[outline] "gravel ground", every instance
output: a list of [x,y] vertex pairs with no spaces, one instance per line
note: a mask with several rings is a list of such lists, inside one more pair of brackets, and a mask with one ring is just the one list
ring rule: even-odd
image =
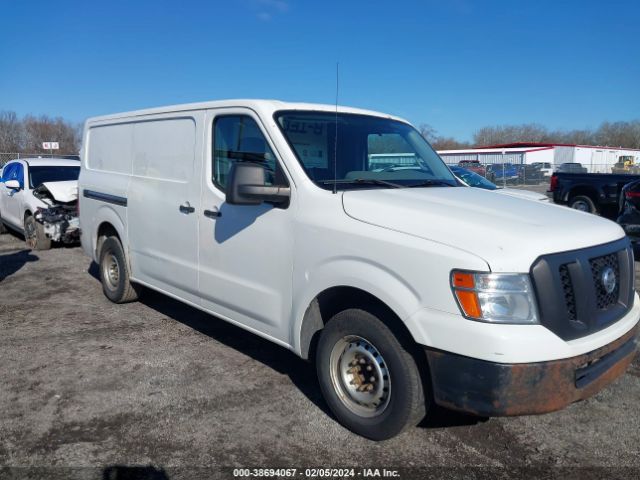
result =
[[1,235],[0,241],[0,478],[94,478],[101,479],[233,478],[231,467],[352,467],[403,468],[400,478],[435,478],[455,473],[471,477],[526,476],[540,468],[555,478],[631,478],[640,476],[640,360],[621,378],[597,396],[552,414],[511,418],[475,418],[437,409],[418,427],[389,441],[375,443],[356,436],[335,422],[321,398],[313,367],[284,349],[159,294],[147,292],[140,303],[113,305],[104,297],[90,261],[79,248],[58,248],[44,252],[29,252],[18,235]]

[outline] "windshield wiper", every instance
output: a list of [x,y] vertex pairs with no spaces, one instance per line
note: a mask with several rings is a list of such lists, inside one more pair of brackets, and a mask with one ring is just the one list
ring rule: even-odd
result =
[[421,182],[413,184],[407,186],[407,188],[421,187],[438,186],[446,186],[453,187],[457,186],[455,185],[443,180],[426,180]]
[[325,184],[365,184],[386,186],[390,188],[402,188],[402,185],[378,179],[373,179],[357,178],[355,179],[349,179],[329,180],[325,180],[320,183]]

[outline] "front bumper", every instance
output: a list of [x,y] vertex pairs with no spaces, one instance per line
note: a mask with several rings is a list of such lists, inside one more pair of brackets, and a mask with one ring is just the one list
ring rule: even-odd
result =
[[623,374],[634,358],[637,348],[637,339],[640,323],[618,339],[589,353],[565,359],[543,362],[515,364],[505,364],[476,359],[425,347],[431,374],[435,402],[443,407],[483,416],[504,416],[538,414],[558,410],[572,403],[592,396]]

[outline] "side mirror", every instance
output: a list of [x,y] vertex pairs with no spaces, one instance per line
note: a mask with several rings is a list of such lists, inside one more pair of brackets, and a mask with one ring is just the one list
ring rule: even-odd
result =
[[9,189],[14,190],[19,190],[21,189],[20,184],[17,180],[9,180],[5,182],[5,186]]
[[289,201],[290,195],[290,187],[269,186],[265,185],[265,170],[263,166],[257,163],[245,162],[235,162],[231,167],[229,174],[226,191],[226,202],[233,205],[258,205],[266,201],[277,203],[285,203]]

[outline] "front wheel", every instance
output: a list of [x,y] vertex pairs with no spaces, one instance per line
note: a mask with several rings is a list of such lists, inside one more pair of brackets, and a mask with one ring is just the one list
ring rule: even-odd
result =
[[595,204],[591,198],[583,195],[579,195],[572,198],[569,204],[570,207],[574,209],[588,213],[597,214],[597,208]]
[[46,236],[43,225],[37,222],[31,214],[25,220],[24,228],[26,245],[33,250],[41,251],[44,250],[49,250],[51,247],[51,239]]
[[421,376],[414,358],[401,344],[389,328],[377,317],[361,309],[349,309],[336,314],[327,324],[321,333],[316,354],[316,368],[322,393],[330,409],[341,423],[353,432],[373,440],[385,440],[420,422],[425,416],[427,408]]

